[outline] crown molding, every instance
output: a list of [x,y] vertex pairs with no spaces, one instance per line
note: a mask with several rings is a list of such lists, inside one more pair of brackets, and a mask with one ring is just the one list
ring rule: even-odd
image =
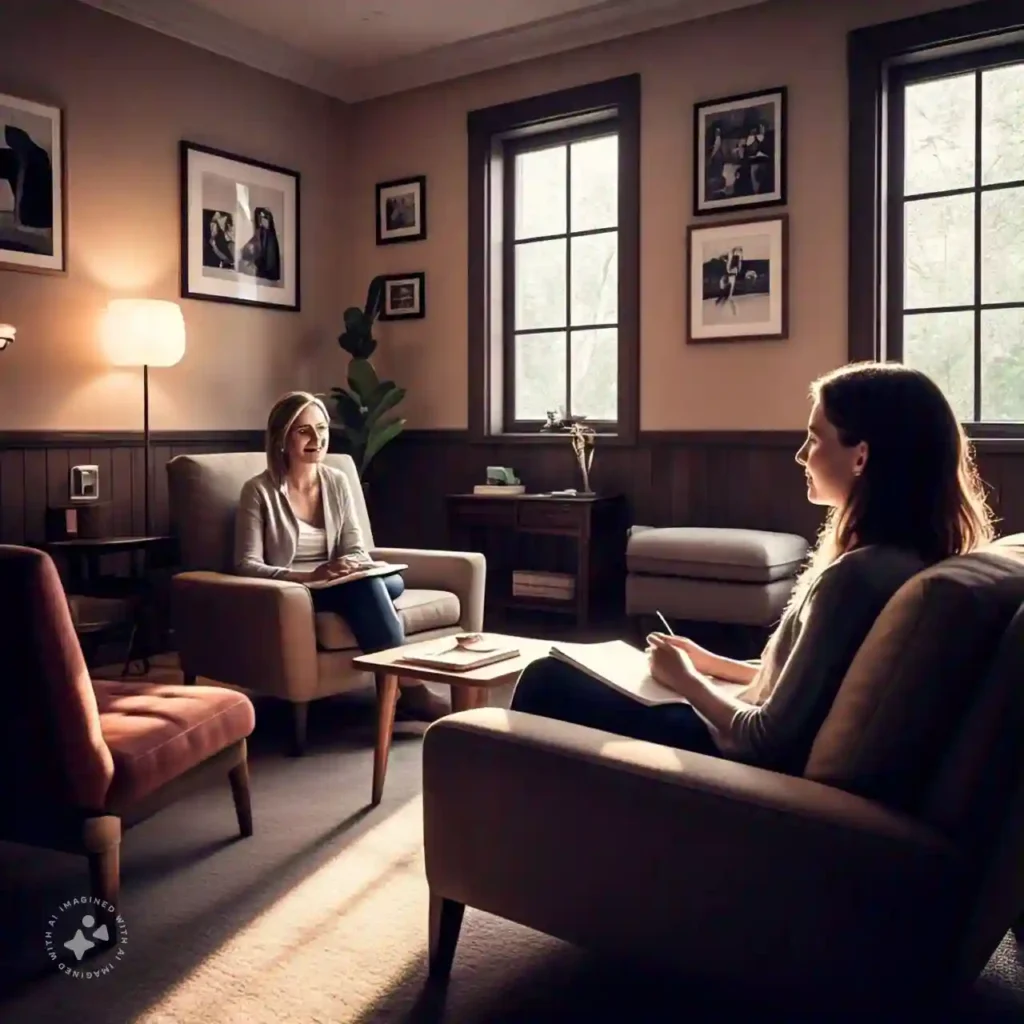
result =
[[459,42],[406,57],[347,71],[255,30],[242,26],[188,0],[80,0],[85,4],[265,72],[350,103],[359,102],[489,70],[766,2],[768,0],[610,0],[591,8]]

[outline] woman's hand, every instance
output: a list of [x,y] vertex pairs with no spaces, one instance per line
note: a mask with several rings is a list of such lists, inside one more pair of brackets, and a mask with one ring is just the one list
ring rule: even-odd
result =
[[335,570],[330,562],[323,562],[314,569],[308,571],[307,582],[318,582],[330,580],[344,574]]
[[704,674],[714,674],[713,667],[716,656],[687,637],[672,636],[661,633],[655,635],[659,635],[666,643],[682,651],[688,656],[696,670]]
[[689,699],[695,688],[695,683],[700,679],[700,673],[686,648],[678,642],[683,638],[671,637],[658,633],[652,633],[648,638],[648,654],[651,674],[656,681]]
[[344,555],[331,560],[325,564],[329,567],[334,576],[346,575],[357,570],[367,568],[372,564],[357,556],[351,555]]

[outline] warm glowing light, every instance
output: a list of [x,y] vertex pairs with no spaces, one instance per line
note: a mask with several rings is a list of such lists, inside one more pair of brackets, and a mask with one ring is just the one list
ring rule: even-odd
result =
[[13,325],[7,324],[0,324],[0,351],[2,351],[15,341],[16,329]]
[[147,299],[117,299],[108,304],[101,325],[101,336],[104,349],[112,364],[120,366],[147,366],[164,367],[175,365],[182,359],[185,351],[185,326],[182,312],[178,304],[170,301]]

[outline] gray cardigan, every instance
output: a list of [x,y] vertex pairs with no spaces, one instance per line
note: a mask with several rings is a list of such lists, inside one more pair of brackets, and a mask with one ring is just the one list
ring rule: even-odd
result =
[[[298,538],[298,520],[287,497],[285,484],[276,485],[267,470],[243,484],[236,516],[234,558],[235,571],[240,575],[273,578],[285,576],[294,561]],[[356,513],[350,485],[343,471],[322,464],[319,468],[328,558],[353,554],[368,558]]]

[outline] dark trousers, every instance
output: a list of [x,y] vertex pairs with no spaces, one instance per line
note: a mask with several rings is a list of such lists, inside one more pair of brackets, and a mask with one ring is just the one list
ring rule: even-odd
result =
[[332,587],[310,590],[315,612],[334,612],[345,620],[363,653],[372,653],[401,645],[404,640],[403,624],[394,606],[394,601],[406,589],[401,575],[396,574],[384,577],[370,577]]
[[595,728],[616,734],[715,756],[721,756],[706,725],[689,704],[645,705],[633,700],[582,671],[555,658],[547,657],[534,661],[523,670],[516,685],[510,709]]

